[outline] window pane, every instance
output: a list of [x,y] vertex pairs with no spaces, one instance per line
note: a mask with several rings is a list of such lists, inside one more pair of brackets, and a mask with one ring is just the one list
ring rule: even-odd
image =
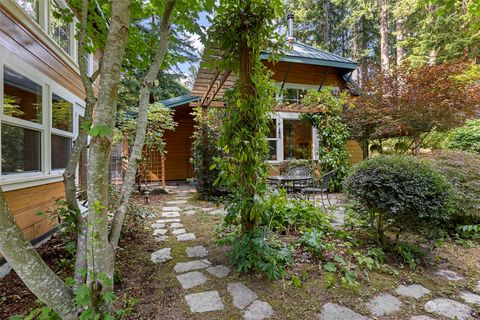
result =
[[270,140],[268,141],[269,147],[269,160],[277,160],[277,140]]
[[33,172],[41,170],[41,133],[38,131],[5,124],[1,124],[2,154],[2,175],[25,172]]
[[38,84],[12,70],[7,67],[4,67],[4,114],[10,116],[38,123],[42,123],[42,87]]
[[71,132],[73,131],[73,103],[69,102],[55,94],[52,94],[52,127],[61,130]]
[[311,159],[312,155],[311,147],[312,145],[312,128],[309,122],[304,120],[290,120],[284,119],[284,160],[303,159]]
[[38,22],[38,11],[39,7],[38,4],[38,0],[16,0],[16,1],[29,16],[33,19]]
[[290,89],[285,89],[283,94],[284,100],[284,101],[289,103],[293,103],[297,102],[297,89],[293,89],[289,88]]
[[72,140],[69,138],[51,134],[51,166],[53,170],[60,169],[65,169],[68,163],[69,158],[71,153],[72,144]]
[[70,53],[70,23],[66,22],[61,18],[63,14],[62,13],[55,1],[50,1],[50,34],[52,37],[60,46],[63,49],[68,53]]
[[267,138],[273,138],[273,139],[277,138],[277,131],[276,120],[274,119],[273,118],[269,124],[269,130],[267,136]]

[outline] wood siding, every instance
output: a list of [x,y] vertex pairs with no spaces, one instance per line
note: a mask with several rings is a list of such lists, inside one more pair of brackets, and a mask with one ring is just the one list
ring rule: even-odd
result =
[[10,52],[23,60],[29,65],[35,68],[70,91],[74,94],[83,99],[85,95],[80,77],[78,71],[68,64],[44,43],[40,40],[20,22],[15,19],[5,8],[0,5],[0,50],[6,50]]
[[[58,199],[64,198],[64,187],[63,182],[57,182],[39,186],[6,192],[4,194],[8,205],[19,227],[23,230],[28,240],[32,240],[44,234],[52,229],[53,225],[49,213],[55,208],[55,204]],[[40,211],[44,214],[39,214]]]
[[[188,105],[176,107],[174,113],[174,121],[178,124],[174,131],[165,131],[164,140],[166,144],[165,168],[166,180],[183,180],[194,177],[193,165],[189,162],[192,155],[192,137],[194,130],[194,119],[192,114],[193,108]],[[161,169],[161,156],[156,152],[150,152],[148,163],[148,173],[147,180],[152,181],[160,181],[162,172]]]
[[344,81],[341,75],[336,68],[315,65],[311,65],[295,63],[291,63],[290,70],[289,70],[289,62],[280,62],[275,63],[265,62],[264,63],[269,69],[273,71],[273,75],[272,78],[277,82],[281,82],[320,86],[323,81],[323,86],[336,86],[340,88],[344,88]]

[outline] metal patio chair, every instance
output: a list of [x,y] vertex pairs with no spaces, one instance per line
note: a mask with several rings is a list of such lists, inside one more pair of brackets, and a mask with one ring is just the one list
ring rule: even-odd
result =
[[309,200],[311,195],[315,199],[315,195],[319,193],[323,208],[327,210],[326,206],[325,205],[323,196],[325,193],[329,206],[331,206],[331,204],[328,193],[328,190],[331,178],[335,175],[335,170],[332,170],[322,175],[318,181],[315,185],[311,187],[307,187],[302,189],[301,192],[304,197]]

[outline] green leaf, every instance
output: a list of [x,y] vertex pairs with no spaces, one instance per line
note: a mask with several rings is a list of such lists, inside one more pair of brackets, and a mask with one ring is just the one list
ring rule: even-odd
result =
[[113,131],[111,127],[110,126],[102,125],[98,126],[97,124],[97,126],[93,126],[90,130],[89,135],[93,137],[108,137],[113,135]]
[[327,262],[323,267],[326,271],[334,273],[338,270],[337,269],[336,265],[332,262]]

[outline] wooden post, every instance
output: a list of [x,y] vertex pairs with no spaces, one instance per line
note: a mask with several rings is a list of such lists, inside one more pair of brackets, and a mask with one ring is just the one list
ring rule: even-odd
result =
[[165,191],[166,189],[166,182],[165,165],[165,157],[163,153],[161,155],[161,177],[162,187]]

